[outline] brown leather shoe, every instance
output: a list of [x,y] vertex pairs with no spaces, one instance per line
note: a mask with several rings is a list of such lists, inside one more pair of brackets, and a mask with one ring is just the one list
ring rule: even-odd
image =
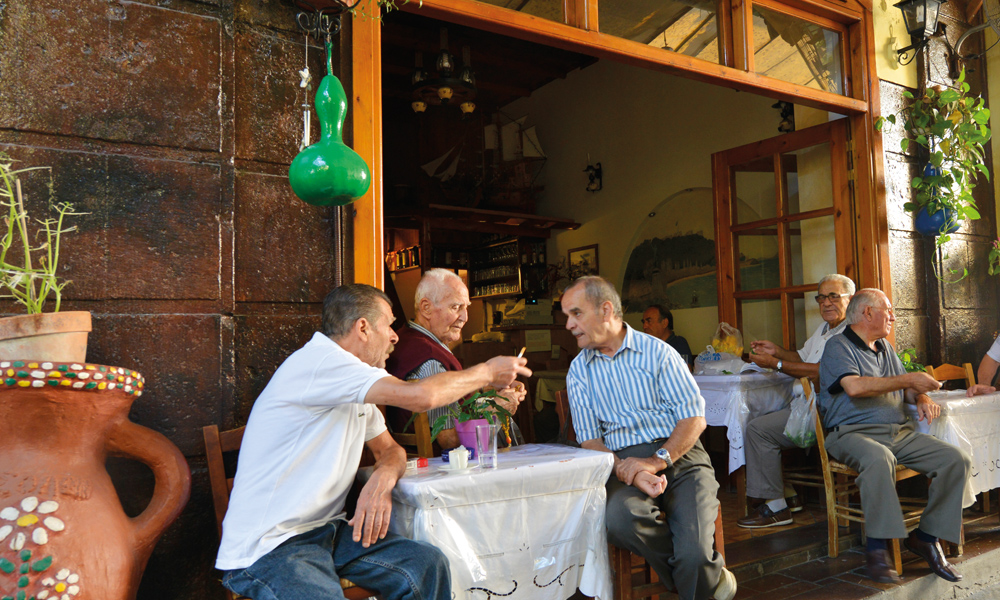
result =
[[745,517],[737,520],[737,526],[744,528],[763,528],[793,524],[791,513],[787,507],[777,512],[773,512],[765,502],[757,508],[756,512],[752,513]]
[[893,569],[888,550],[884,549],[866,551],[866,556],[867,560],[866,575],[871,579],[880,583],[900,583],[900,579],[896,571]]
[[904,542],[906,548],[921,557],[926,561],[933,572],[938,576],[950,582],[957,582],[962,580],[963,576],[956,571],[954,566],[947,561],[944,553],[938,541],[932,543],[921,541],[917,536],[914,530]]
[[804,504],[799,494],[795,494],[795,495],[785,498],[787,504],[790,511],[793,513],[802,511],[804,507]]

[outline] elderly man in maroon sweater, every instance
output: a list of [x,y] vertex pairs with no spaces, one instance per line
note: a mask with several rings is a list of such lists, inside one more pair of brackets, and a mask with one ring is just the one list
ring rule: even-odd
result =
[[[450,349],[461,341],[461,331],[468,319],[469,295],[466,286],[456,274],[446,269],[431,269],[424,274],[417,287],[415,298],[415,319],[398,331],[399,339],[385,366],[389,373],[403,380],[422,379],[441,372],[461,370],[462,366]],[[508,399],[508,403],[500,403],[513,414],[526,393],[523,387],[502,389],[499,394]],[[389,422],[394,431],[401,431],[410,417],[409,411],[388,406]],[[436,440],[443,450],[460,445],[454,429],[450,428],[441,431]],[[449,407],[428,410],[428,416],[431,423],[440,415],[446,413]]]

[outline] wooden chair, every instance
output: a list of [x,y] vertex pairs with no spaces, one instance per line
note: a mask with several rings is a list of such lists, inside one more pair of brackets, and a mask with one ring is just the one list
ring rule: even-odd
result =
[[[613,584],[615,600],[637,600],[671,592],[661,581],[642,557],[608,543],[609,558],[614,574]],[[575,432],[572,427],[571,415],[568,400],[567,390],[561,390],[556,393],[556,410],[560,423],[560,430],[566,430],[567,439],[576,441]],[[715,523],[714,545],[717,551],[725,559],[725,550],[721,505]],[[635,583],[635,576],[640,576],[640,583]]]
[[[226,469],[225,453],[238,451],[241,445],[245,427],[220,432],[216,425],[203,426],[203,435],[205,443],[207,464],[217,525],[217,531],[221,540],[223,521],[227,511],[234,478],[229,476]],[[360,587],[345,579],[340,579],[346,600],[360,600],[373,597],[378,597],[376,593]],[[243,596],[237,596],[225,588],[227,600],[244,600]]]
[[391,433],[392,438],[407,451],[407,456],[411,458],[416,457],[433,458],[433,445],[428,417],[426,412],[417,413],[412,425],[414,432],[404,433]]
[[971,363],[963,363],[962,367],[946,363],[937,367],[929,366],[925,367],[925,371],[929,374],[936,380],[940,382],[945,382],[955,380],[964,380],[967,390],[975,384],[975,373]]
[[[839,525],[848,526],[850,521],[857,522],[864,525],[865,520],[862,509],[850,506],[849,499],[859,491],[855,479],[859,473],[844,464],[833,460],[828,456],[825,445],[825,434],[821,420],[817,411],[816,420],[816,435],[825,485],[828,528],[828,555],[832,558],[839,556]],[[918,522],[924,507],[922,501],[909,498],[899,498],[903,514],[904,524],[909,528]],[[901,575],[902,568],[899,539],[891,539],[888,544],[896,572]],[[921,474],[897,463],[895,477],[897,482]],[[806,391],[810,396],[812,391]]]

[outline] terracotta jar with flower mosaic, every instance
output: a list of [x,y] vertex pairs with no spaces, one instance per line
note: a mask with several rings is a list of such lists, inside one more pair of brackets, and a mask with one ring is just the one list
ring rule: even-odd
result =
[[[145,565],[158,538],[186,504],[190,490],[190,472],[180,451],[161,434],[128,421],[130,404],[143,393],[144,381],[139,373],[122,368],[82,363],[54,363],[31,361],[1,361],[0,366],[0,500],[0,600],[133,600]],[[155,490],[146,511],[133,518],[126,516],[104,465],[109,455],[126,457],[146,463],[155,475]]]

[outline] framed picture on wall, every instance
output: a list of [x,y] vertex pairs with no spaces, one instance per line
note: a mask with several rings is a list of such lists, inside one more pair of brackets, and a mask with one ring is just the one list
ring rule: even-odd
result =
[[568,253],[568,262],[571,279],[588,275],[599,275],[598,250],[598,244],[591,245],[570,249]]

